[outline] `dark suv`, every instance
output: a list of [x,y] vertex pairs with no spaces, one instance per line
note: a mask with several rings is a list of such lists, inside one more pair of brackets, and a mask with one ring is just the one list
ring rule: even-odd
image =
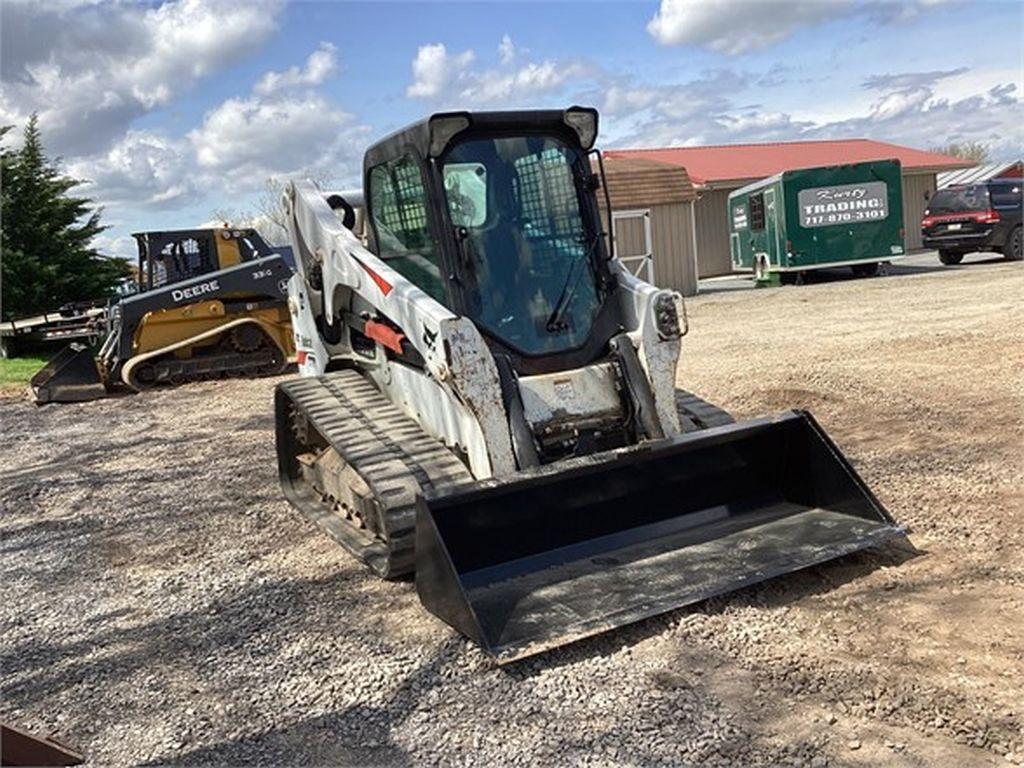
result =
[[966,253],[984,251],[1001,252],[1007,259],[1018,260],[1022,258],[1021,228],[1022,218],[1022,179],[997,179],[978,184],[949,187],[935,192],[928,204],[921,225],[924,247],[938,249],[940,261],[947,265],[958,264]]

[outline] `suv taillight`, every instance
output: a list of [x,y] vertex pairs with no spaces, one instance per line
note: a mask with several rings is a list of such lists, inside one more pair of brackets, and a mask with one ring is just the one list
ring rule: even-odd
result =
[[997,223],[1001,220],[998,212],[991,209],[974,215],[975,220],[980,223],[991,224]]
[[927,216],[922,219],[921,224],[921,228],[924,229],[931,227],[935,223],[935,219],[929,216]]

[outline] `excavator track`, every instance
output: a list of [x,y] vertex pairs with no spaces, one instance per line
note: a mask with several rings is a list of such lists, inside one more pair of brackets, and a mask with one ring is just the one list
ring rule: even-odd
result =
[[284,372],[288,362],[284,352],[267,336],[260,331],[263,336],[262,344],[257,344],[248,349],[239,350],[227,339],[209,350],[203,350],[189,357],[179,357],[171,352],[138,363],[130,368],[126,384],[140,391],[168,384],[174,385],[225,377],[254,377],[278,374]]
[[[289,500],[373,571],[386,578],[396,578],[414,571],[415,505],[417,493],[436,493],[474,479],[460,459],[398,408],[358,371],[344,370],[316,378],[300,378],[280,384],[276,391],[277,445],[282,482]],[[319,463],[321,482],[310,482],[306,468]],[[345,496],[349,501],[343,504],[337,496]],[[326,469],[332,476],[322,477]]]

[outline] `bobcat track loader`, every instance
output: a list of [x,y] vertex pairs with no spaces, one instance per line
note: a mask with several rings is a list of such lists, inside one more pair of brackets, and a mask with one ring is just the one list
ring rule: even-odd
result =
[[218,228],[139,233],[134,235],[139,249],[139,293],[114,300],[107,311],[107,334],[96,360],[87,346],[73,343],[59,352],[29,381],[37,403],[85,401],[103,397],[121,385],[137,391],[156,386],[224,376],[251,376],[281,373],[294,355],[286,298],[291,268],[254,230]]
[[350,229],[357,202],[323,192],[310,182],[293,182],[284,195],[298,271],[288,286],[301,377],[278,385],[275,396],[277,454],[282,485],[287,498],[377,574],[388,579],[412,572],[424,607],[472,639],[502,663],[880,543],[902,532],[809,412],[793,411],[738,424],[712,406],[674,388],[686,318],[681,295],[640,281],[608,252],[598,203],[602,177],[591,168],[599,116],[593,109],[573,108],[563,111],[440,113],[385,138],[367,151],[364,163],[366,246]]

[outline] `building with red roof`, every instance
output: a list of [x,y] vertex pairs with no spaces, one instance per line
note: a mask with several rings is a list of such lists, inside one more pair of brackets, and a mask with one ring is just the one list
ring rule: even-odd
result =
[[693,236],[696,254],[696,271],[700,278],[729,273],[731,269],[727,199],[730,192],[752,182],[789,170],[856,163],[873,160],[897,159],[902,165],[904,213],[907,250],[921,247],[920,231],[916,224],[921,219],[928,200],[936,188],[936,174],[971,167],[971,162],[940,154],[867,139],[851,139],[640,149],[607,150],[604,156],[609,159],[641,159],[683,168],[699,194],[692,204]]

